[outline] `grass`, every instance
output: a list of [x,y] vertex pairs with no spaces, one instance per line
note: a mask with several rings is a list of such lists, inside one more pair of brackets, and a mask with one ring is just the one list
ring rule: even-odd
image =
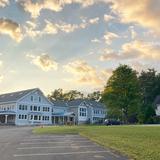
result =
[[64,126],[37,128],[36,128],[32,131],[37,134],[79,134],[86,137],[95,142],[105,147],[108,147],[124,154],[128,156],[132,159],[139,160],[160,160],[160,126],[142,126],[139,125],[135,126]]

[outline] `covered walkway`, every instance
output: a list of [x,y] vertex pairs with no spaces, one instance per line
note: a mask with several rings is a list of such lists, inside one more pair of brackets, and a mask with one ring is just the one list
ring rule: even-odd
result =
[[64,113],[52,113],[52,124],[55,125],[68,125],[66,124],[70,125],[74,125],[75,123],[75,114],[72,112],[66,112]]

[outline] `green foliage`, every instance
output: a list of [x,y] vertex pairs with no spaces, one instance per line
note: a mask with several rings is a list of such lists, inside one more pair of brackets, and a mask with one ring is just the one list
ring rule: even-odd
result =
[[96,91],[87,95],[87,99],[98,101],[102,100],[101,99],[101,92],[100,91]]
[[102,96],[103,97],[103,101],[107,104],[107,107],[109,111],[109,113],[111,113],[126,123],[131,122],[133,122],[132,123],[137,121],[137,116],[139,108],[141,104],[141,97],[139,83],[137,76],[137,72],[133,70],[129,66],[125,65],[120,65],[114,72],[113,70],[113,74],[108,81]]
[[49,96],[48,94],[48,98],[53,100],[57,100],[66,101],[64,100],[68,101],[80,98],[83,98],[83,93],[80,92],[75,90],[71,90],[65,93],[64,94],[63,89],[58,89],[54,90]]

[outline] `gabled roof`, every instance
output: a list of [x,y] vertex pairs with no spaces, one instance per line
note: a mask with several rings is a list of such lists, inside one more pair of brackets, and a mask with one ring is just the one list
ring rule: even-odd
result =
[[68,105],[67,101],[54,100],[50,100],[54,106],[61,107],[68,107]]
[[105,108],[105,105],[99,102],[93,100],[83,99],[78,99],[68,102],[68,105],[71,106],[78,106],[82,104],[83,103],[88,106],[99,108]]
[[21,91],[9,93],[4,94],[0,95],[0,103],[10,102],[14,102],[18,101],[18,100],[31,92],[35,90],[38,90],[38,88],[34,88],[34,89],[23,90]]

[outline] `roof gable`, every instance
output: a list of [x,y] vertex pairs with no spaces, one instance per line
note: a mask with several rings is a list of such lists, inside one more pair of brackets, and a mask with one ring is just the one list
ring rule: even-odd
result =
[[21,91],[9,93],[4,94],[0,95],[0,103],[13,102],[15,102],[22,98],[31,92],[36,90],[39,88],[35,88],[33,89],[23,90]]

